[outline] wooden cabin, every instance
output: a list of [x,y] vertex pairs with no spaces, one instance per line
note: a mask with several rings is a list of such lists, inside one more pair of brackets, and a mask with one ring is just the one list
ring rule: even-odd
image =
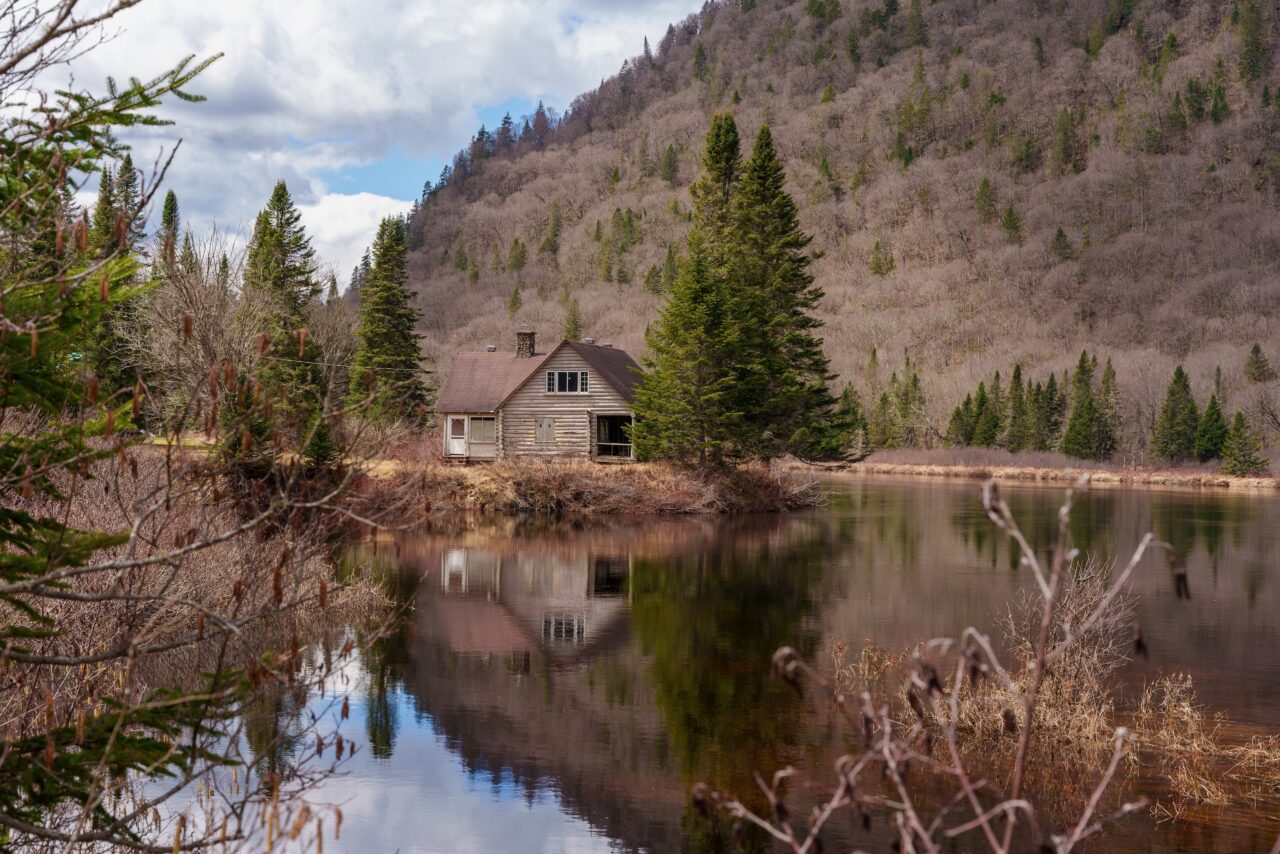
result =
[[446,458],[460,463],[508,458],[574,459],[624,463],[633,459],[630,431],[633,419],[634,390],[638,380],[638,365],[625,351],[590,340],[564,341],[547,353],[536,352],[535,332],[525,329],[517,333],[516,352],[501,352],[493,345],[484,351],[457,354],[437,401]]

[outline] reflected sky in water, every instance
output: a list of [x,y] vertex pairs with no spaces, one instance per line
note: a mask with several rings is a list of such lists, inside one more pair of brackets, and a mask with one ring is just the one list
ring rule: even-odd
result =
[[[751,517],[574,521],[499,518],[441,519],[422,529],[354,547],[353,558],[384,570],[412,609],[409,620],[358,664],[349,731],[363,731],[362,748],[347,775],[327,784],[326,797],[345,803],[342,851],[729,851],[725,830],[698,819],[688,807],[687,788],[699,779],[746,796],[753,788],[752,773],[791,764],[817,771],[828,768],[847,742],[826,711],[769,678],[769,656],[783,644],[824,665],[833,640],[898,650],[929,637],[953,636],[970,624],[996,634],[996,620],[1033,584],[1007,539],[984,516],[974,482],[860,480],[833,485],[830,506],[809,513]],[[1169,671],[1191,672],[1203,703],[1258,731],[1280,731],[1280,501],[1272,496],[1100,490],[1082,499],[1072,520],[1073,542],[1085,552],[1127,556],[1148,529],[1175,546],[1187,569],[1190,599],[1178,595],[1170,560],[1153,554],[1134,577],[1139,617],[1152,657],[1126,665],[1120,676],[1122,695],[1132,699],[1146,681]],[[1266,809],[1229,811],[1176,825],[1139,820],[1106,842],[1110,851],[1266,850],[1280,829]],[[1050,549],[1061,489],[1009,488],[1009,503],[1037,549]],[[887,850],[888,836],[837,824],[829,841],[836,847]]]

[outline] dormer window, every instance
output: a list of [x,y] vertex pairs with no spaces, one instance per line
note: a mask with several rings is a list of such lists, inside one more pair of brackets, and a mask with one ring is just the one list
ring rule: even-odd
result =
[[589,371],[546,371],[546,394],[584,394],[589,393]]

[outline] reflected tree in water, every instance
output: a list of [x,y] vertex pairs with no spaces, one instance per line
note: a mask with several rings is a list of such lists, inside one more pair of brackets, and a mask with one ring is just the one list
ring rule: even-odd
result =
[[716,545],[691,556],[667,560],[637,560],[633,577],[632,622],[644,653],[651,659],[657,699],[681,777],[686,781],[711,778],[733,786],[749,783],[753,771],[775,757],[779,746],[795,750],[801,741],[803,706],[785,685],[767,678],[767,659],[780,640],[799,638],[804,649],[812,650],[818,642],[816,627],[804,618],[814,610],[814,591],[820,579],[826,548],[816,528],[804,542],[776,548],[735,545],[732,527]]

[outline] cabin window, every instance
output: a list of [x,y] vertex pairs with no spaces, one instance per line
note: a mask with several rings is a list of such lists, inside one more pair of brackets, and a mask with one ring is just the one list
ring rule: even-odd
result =
[[537,416],[535,422],[535,438],[538,443],[554,443],[556,440],[556,425],[554,417],[544,416]]
[[496,434],[496,418],[490,417],[472,417],[471,422],[471,444],[495,444],[497,439]]
[[551,394],[584,394],[589,392],[589,371],[546,371],[546,393]]
[[584,639],[585,631],[585,620],[583,614],[544,614],[543,629],[544,639],[555,641],[573,641],[580,642]]
[[456,439],[465,439],[466,435],[466,424],[465,419],[459,418],[450,419],[450,437]]

